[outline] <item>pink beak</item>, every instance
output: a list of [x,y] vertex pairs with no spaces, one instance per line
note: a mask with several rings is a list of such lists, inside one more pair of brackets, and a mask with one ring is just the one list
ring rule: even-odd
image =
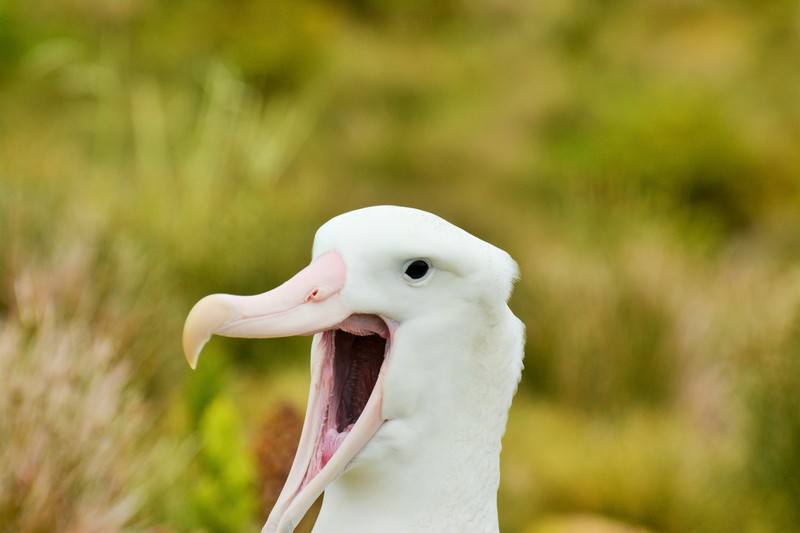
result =
[[254,338],[270,338],[312,334],[329,328],[346,319],[352,313],[342,304],[339,294],[345,284],[346,270],[344,261],[337,252],[331,251],[320,256],[289,280],[275,289],[254,296],[240,296],[225,294],[214,294],[204,297],[192,308],[185,322],[183,334],[183,349],[189,365],[195,369],[202,348],[213,334],[231,337]]

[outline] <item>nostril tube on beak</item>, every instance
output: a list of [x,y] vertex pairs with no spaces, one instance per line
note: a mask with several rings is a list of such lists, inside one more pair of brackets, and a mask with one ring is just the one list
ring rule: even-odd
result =
[[305,303],[316,302],[320,302],[326,299],[339,290],[337,289],[333,289],[325,286],[321,286],[313,289],[309,292],[305,298]]
[[306,296],[305,301],[307,302],[311,302],[317,300],[319,293],[320,292],[318,288],[315,288]]

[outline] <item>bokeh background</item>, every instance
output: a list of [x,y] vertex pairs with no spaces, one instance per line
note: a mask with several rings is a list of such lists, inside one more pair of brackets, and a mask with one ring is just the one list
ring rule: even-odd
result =
[[365,205],[392,203],[428,209],[511,252],[522,268],[511,306],[527,325],[526,370],[512,410],[502,458],[501,531],[512,533],[800,531],[800,3],[793,0],[594,0],[412,0],[3,0],[0,4],[0,532],[255,532],[270,509],[293,455],[307,391],[308,339],[257,341],[213,340],[194,374],[180,352],[181,323],[194,300],[211,292],[257,293],[275,286],[307,263],[314,230],[332,215]]

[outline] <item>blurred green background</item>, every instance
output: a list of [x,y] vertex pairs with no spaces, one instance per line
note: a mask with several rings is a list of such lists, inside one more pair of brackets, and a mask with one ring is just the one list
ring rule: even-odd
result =
[[512,533],[800,531],[800,4],[794,0],[754,1],[402,0],[1,0],[0,5],[0,532],[255,531],[264,521],[293,456],[307,390],[308,339],[257,341],[213,340],[197,372],[189,372],[179,347],[181,324],[193,301],[210,292],[256,293],[272,288],[307,263],[314,229],[335,214],[366,205],[393,203],[430,210],[511,252],[522,268],[511,306],[527,325],[526,371],[512,410],[502,458],[501,531]]

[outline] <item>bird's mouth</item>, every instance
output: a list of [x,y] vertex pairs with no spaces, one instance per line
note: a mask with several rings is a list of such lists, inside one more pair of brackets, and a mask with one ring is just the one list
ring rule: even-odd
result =
[[382,424],[383,380],[391,355],[392,338],[396,323],[377,315],[353,313],[342,299],[346,268],[340,255],[333,251],[320,256],[286,283],[271,291],[256,296],[212,295],[198,301],[186,319],[183,338],[184,351],[191,366],[195,367],[201,348],[212,334],[237,337],[274,337],[314,334],[311,363],[311,381],[306,416],[300,440],[290,473],[262,532],[291,532],[325,488],[348,469],[355,457],[370,441]]
[[333,327],[316,334],[312,348],[312,376],[305,422],[296,454],[288,478],[263,530],[264,533],[291,531],[326,487],[348,469],[356,455],[364,448],[382,424],[383,378],[389,361],[393,323],[375,315],[355,314]]
[[374,396],[373,404],[382,400],[382,390],[374,394],[388,355],[390,333],[387,324],[377,315],[353,315],[333,329],[320,333],[319,348],[321,360],[318,366],[317,393],[314,406],[317,433],[309,464],[299,490],[307,486],[328,463],[354,428],[363,413]]

